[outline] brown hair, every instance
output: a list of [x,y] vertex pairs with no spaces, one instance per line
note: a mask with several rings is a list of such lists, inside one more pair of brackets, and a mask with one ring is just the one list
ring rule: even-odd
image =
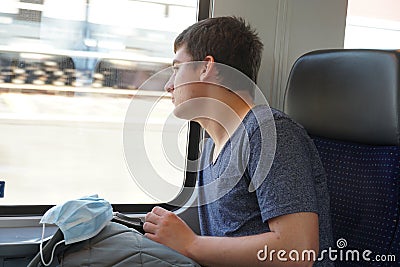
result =
[[174,45],[174,52],[183,45],[185,45],[188,53],[191,55],[194,61],[202,61],[208,55],[213,56],[215,61],[232,67],[240,71],[246,75],[255,83],[257,82],[257,75],[260,67],[263,45],[257,34],[242,18],[236,17],[218,17],[202,20],[190,26],[177,36]]

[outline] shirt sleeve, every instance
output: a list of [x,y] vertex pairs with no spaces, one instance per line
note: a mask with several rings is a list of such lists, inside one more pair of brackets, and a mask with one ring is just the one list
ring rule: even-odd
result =
[[275,120],[276,134],[276,145],[275,154],[273,158],[272,165],[265,162],[269,157],[265,155],[269,151],[262,151],[268,149],[261,149],[262,140],[261,136],[266,137],[261,134],[263,129],[261,124],[258,131],[253,134],[250,138],[250,151],[248,167],[248,171],[250,179],[264,179],[256,189],[257,200],[261,211],[263,222],[266,222],[272,218],[283,215],[300,212],[313,212],[317,213],[318,209],[314,178],[312,162],[313,157],[310,153],[315,153],[312,147],[312,141],[303,128],[289,119],[285,117]]

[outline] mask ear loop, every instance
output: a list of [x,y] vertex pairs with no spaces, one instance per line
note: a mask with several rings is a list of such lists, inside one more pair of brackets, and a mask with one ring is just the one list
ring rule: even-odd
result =
[[40,255],[42,264],[47,267],[48,266],[50,266],[53,260],[55,250],[58,245],[64,242],[66,241],[64,240],[62,240],[56,243],[53,248],[52,250],[50,259],[48,263],[45,262],[43,254],[43,244],[45,229],[45,223],[43,223],[42,234],[41,240],[40,243]]

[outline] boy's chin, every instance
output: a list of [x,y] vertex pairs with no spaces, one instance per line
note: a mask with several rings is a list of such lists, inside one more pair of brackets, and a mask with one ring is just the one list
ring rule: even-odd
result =
[[187,107],[183,107],[182,105],[178,105],[177,107],[176,105],[173,111],[174,116],[180,119],[184,119],[189,120],[189,117],[187,113],[188,109]]
[[191,103],[193,104],[184,104],[176,105],[173,111],[173,113],[177,118],[182,119],[189,120],[193,120],[196,118],[198,118],[201,113],[201,107],[197,106],[198,105]]

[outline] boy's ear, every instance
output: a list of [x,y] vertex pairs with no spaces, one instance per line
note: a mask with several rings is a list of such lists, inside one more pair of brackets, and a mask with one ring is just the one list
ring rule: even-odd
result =
[[200,80],[201,81],[209,80],[211,78],[209,77],[215,76],[215,66],[214,61],[215,63],[213,56],[209,55],[204,58],[204,64],[201,69]]

